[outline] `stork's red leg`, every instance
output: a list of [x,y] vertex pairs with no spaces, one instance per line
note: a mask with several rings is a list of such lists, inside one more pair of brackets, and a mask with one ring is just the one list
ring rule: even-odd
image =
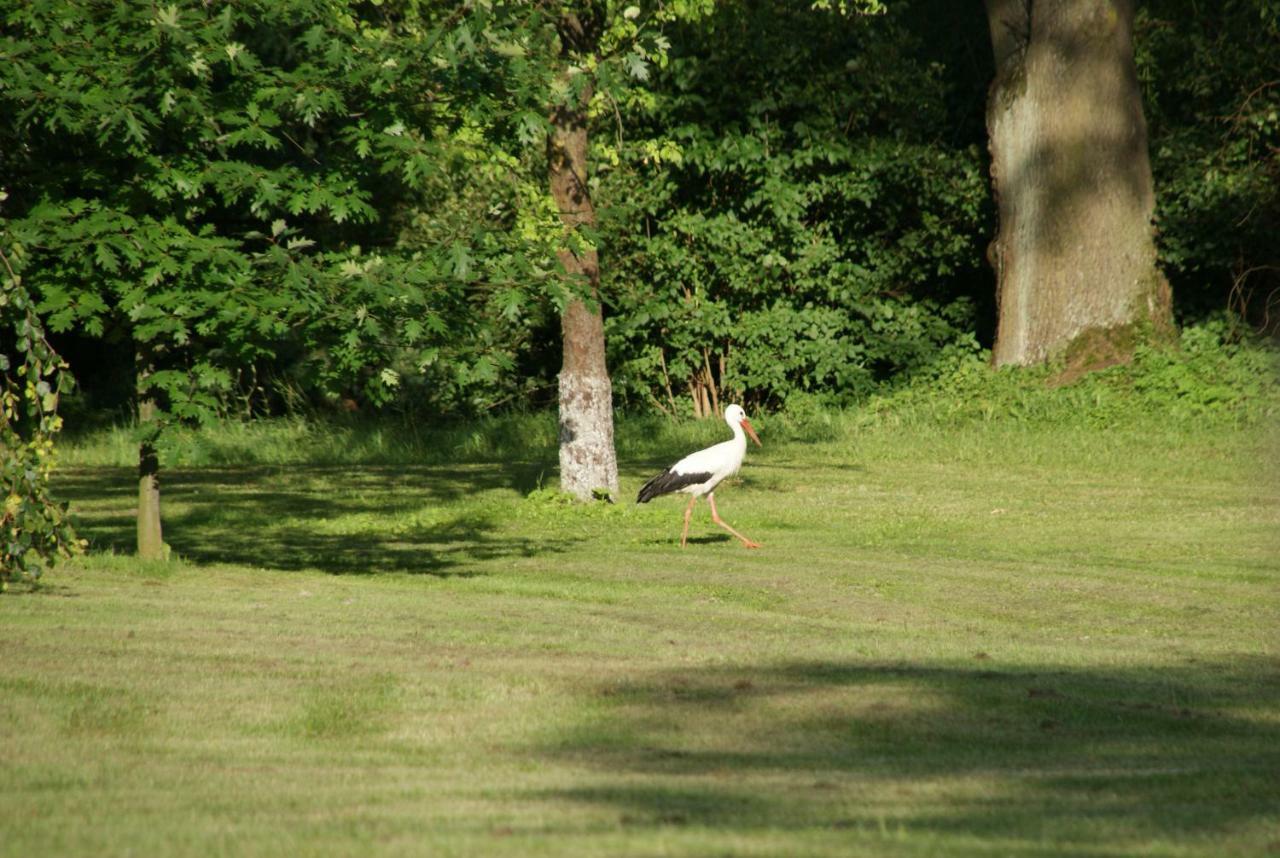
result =
[[691,495],[689,503],[686,508],[684,515],[684,525],[681,540],[681,548],[686,547],[687,535],[689,529],[691,516],[694,505],[697,499],[697,495]]
[[[745,537],[733,528],[719,516],[714,501],[714,492],[707,495],[712,514],[712,518],[715,523],[728,531],[742,541],[744,547],[751,549],[760,548],[761,544],[755,542]],[[686,528],[687,526],[687,515],[686,517]]]

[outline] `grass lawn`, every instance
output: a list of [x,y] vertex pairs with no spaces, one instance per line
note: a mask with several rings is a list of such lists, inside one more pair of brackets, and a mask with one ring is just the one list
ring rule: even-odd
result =
[[[133,473],[126,467],[72,466],[59,477],[94,551],[52,573],[41,590],[0,598],[0,856],[202,855],[1261,855],[1280,851],[1280,510],[1273,451],[1256,432],[1030,430],[1000,423],[954,430],[834,429],[824,437],[770,432],[767,418],[741,477],[717,494],[723,516],[765,549],[749,552],[714,527],[701,504],[688,549],[679,549],[682,498],[573,509],[537,487],[555,463],[545,448],[491,462],[431,463],[209,465],[169,470],[163,483],[167,536],[179,562],[144,566],[129,558]],[[691,437],[630,438],[625,424],[620,435],[626,496]]]

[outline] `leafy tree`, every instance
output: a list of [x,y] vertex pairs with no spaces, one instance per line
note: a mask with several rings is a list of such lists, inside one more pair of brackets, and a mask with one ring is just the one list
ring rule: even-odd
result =
[[213,418],[233,368],[270,355],[301,325],[306,348],[327,351],[329,365],[351,374],[371,369],[373,391],[396,386],[399,374],[378,362],[392,328],[428,362],[437,342],[449,339],[453,278],[435,256],[404,251],[396,246],[395,206],[441,158],[433,127],[437,114],[430,48],[452,52],[456,45],[432,32],[428,15],[407,35],[391,20],[360,20],[348,3],[312,0],[214,5],[189,1],[160,6],[42,0],[12,9],[0,48],[0,95],[5,113],[0,165],[15,217],[8,226],[30,253],[28,281],[52,330],[76,329],[129,343],[136,354],[140,450],[139,553],[161,555],[156,452],[160,432],[172,421]]
[[[682,2],[650,8],[601,0],[568,0],[535,6],[516,2],[500,6],[486,37],[492,45],[493,62],[506,70],[508,112],[518,117],[514,142],[521,147],[544,143],[547,204],[533,203],[526,215],[543,248],[558,260],[562,282],[543,284],[560,311],[561,363],[557,386],[560,423],[560,476],[562,489],[582,499],[617,491],[617,467],[613,444],[613,407],[611,383],[606,361],[599,260],[591,138],[607,107],[624,98],[628,88],[649,77],[652,62],[662,62],[666,45],[657,28],[664,20],[693,13],[706,3]],[[530,257],[537,257],[537,245],[529,246]]]
[[609,9],[601,2],[583,2],[564,7],[554,24],[559,46],[560,66],[555,75],[555,93],[549,108],[550,128],[547,137],[548,172],[552,199],[569,236],[557,255],[566,274],[584,281],[583,294],[570,297],[561,313],[563,362],[558,381],[560,438],[559,451],[561,488],[585,501],[596,491],[617,492],[618,478],[614,447],[612,388],[606,364],[603,317],[599,301],[599,257],[587,232],[596,228],[596,217],[590,186],[588,114],[596,82],[589,70],[597,66]]

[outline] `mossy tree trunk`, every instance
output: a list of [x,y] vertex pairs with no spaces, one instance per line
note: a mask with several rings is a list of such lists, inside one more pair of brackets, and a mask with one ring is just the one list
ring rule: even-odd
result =
[[158,409],[150,389],[150,379],[153,369],[150,359],[139,353],[136,386],[139,428],[143,434],[139,446],[139,464],[137,526],[137,553],[140,558],[152,560],[165,558],[161,519],[158,453],[155,446],[157,413]]
[[1142,331],[1164,332],[1172,329],[1170,287],[1157,267],[1153,233],[1154,198],[1146,131],[1132,49],[1133,0],[985,0],[997,68],[986,109],[999,228],[988,254],[997,274],[998,326],[993,358],[996,365],[1037,363],[1091,343],[1102,343],[1101,363],[1123,360]]
[[[584,244],[570,244],[557,253],[563,268],[586,288],[586,295],[569,300],[562,313],[563,359],[558,381],[560,477],[562,489],[583,500],[591,499],[596,491],[618,492],[618,480],[614,440],[611,383],[606,364],[602,311],[599,301],[599,269],[596,249]],[[550,116],[552,129],[547,142],[550,189],[565,227],[571,233],[582,227],[595,227],[596,217],[588,186],[588,146],[587,109],[593,90],[583,73],[565,72],[562,79],[569,94],[567,102],[553,107]],[[558,24],[562,56],[568,69],[576,64],[576,58],[597,50],[603,22],[603,11],[585,3],[582,14],[567,14]]]

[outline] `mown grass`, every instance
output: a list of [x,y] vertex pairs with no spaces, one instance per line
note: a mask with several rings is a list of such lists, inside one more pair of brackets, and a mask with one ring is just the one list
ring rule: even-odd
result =
[[[1261,428],[1143,420],[1112,428],[1006,419],[950,425],[852,414],[804,423],[761,417],[763,447],[719,497],[722,515],[766,548],[746,552],[699,514],[689,549],[679,549],[680,500],[570,508],[554,496],[554,424],[544,417],[514,418],[507,426],[432,436],[429,455],[391,433],[342,459],[341,442],[373,429],[261,425],[198,438],[164,481],[166,537],[179,561],[141,566],[130,558],[132,471],[90,444],[67,452],[60,482],[94,551],[54,573],[39,592],[0,597],[0,855],[340,855],[1262,855],[1280,848],[1280,549],[1274,438]],[[626,499],[669,456],[721,429],[628,421],[618,429]],[[261,433],[238,464],[236,432]]]

